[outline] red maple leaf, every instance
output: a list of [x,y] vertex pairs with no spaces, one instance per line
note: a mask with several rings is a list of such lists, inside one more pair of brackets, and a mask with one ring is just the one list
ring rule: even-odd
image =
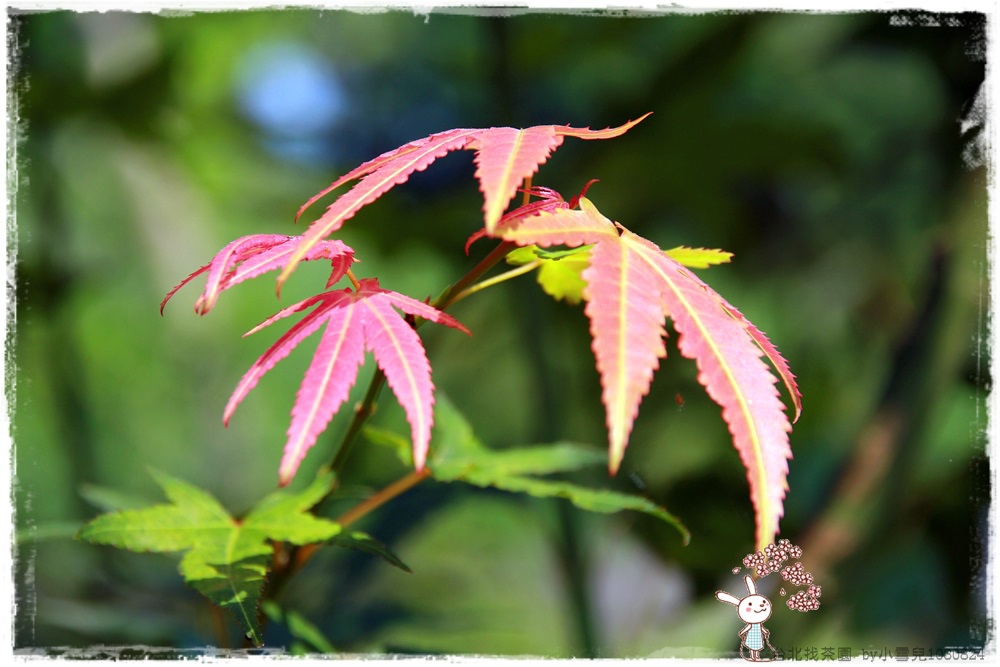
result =
[[[160,304],[161,316],[168,301],[183,287],[200,274],[208,272],[205,288],[195,304],[195,311],[204,316],[215,304],[221,292],[239,283],[267,272],[283,268],[300,242],[301,236],[261,235],[243,236],[231,242],[218,252],[210,263],[199,268],[170,290]],[[354,261],[354,251],[339,240],[331,240],[315,244],[303,258],[304,260],[331,259],[332,269],[326,286],[330,287],[343,277]]]
[[584,295],[607,418],[609,434],[609,469],[613,475],[619,468],[642,398],[648,393],[653,374],[666,354],[664,320],[670,316],[679,335],[677,344],[681,354],[695,360],[699,369],[698,380],[719,406],[747,472],[752,500],[757,513],[757,544],[769,544],[778,530],[787,484],[790,424],[775,386],[776,379],[761,357],[765,356],[773,363],[791,395],[797,417],[801,407],[799,390],[785,361],[764,335],[710,287],[653,243],[608,220],[586,199],[580,198],[580,210],[563,206],[518,209],[509,213],[493,235],[523,245],[578,247],[593,244],[588,267],[581,273],[586,285]]
[[466,328],[449,315],[415,299],[381,288],[376,279],[361,279],[356,291],[350,288],[321,293],[283,309],[246,334],[251,334],[287,316],[316,306],[276,341],[251,367],[239,382],[225,409],[224,420],[227,424],[237,406],[265,373],[307,337],[325,324],[325,330],[297,394],[279,473],[279,484],[285,485],[292,479],[302,459],[348,396],[366,352],[370,350],[405,412],[411,426],[414,462],[418,471],[424,467],[433,423],[433,389],[427,357],[417,332],[394,309],[469,333]]
[[567,136],[590,140],[613,138],[626,132],[646,117],[649,113],[620,127],[601,130],[552,125],[536,126],[523,129],[500,127],[473,129],[454,129],[430,135],[380,155],[345,174],[305,203],[298,211],[296,220],[316,201],[342,185],[360,178],[358,183],[332,203],[323,215],[312,223],[278,279],[279,288],[301,260],[305,259],[315,245],[341,227],[343,223],[396,185],[405,183],[413,172],[424,170],[437,159],[455,150],[466,149],[475,151],[476,173],[484,199],[484,220],[488,233],[494,230],[521,183],[535,173]]

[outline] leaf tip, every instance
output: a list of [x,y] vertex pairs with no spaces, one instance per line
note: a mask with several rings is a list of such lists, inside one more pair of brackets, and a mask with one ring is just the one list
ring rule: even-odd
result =
[[295,476],[298,466],[298,461],[283,460],[279,467],[278,484],[279,489],[287,487]]
[[609,461],[608,469],[610,477],[615,477],[620,469],[620,459],[615,458],[611,458]]
[[579,203],[580,200],[584,198],[590,187],[594,184],[600,181],[600,179],[592,178],[585,184],[579,194],[572,198],[569,204],[569,209],[575,209]]

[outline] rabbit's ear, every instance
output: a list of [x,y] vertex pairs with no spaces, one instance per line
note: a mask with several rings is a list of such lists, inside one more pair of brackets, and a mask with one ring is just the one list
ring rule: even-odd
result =
[[721,601],[734,605],[738,606],[741,602],[740,598],[738,598],[727,592],[721,591],[716,591],[716,598]]
[[746,575],[745,580],[748,591],[750,595],[755,595],[757,592],[755,583],[750,575]]

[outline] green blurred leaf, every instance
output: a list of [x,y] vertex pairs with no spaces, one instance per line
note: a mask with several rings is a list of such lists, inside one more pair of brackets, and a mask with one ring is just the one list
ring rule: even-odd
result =
[[136,509],[149,505],[149,499],[132,494],[124,493],[116,489],[90,484],[82,484],[79,488],[79,493],[82,498],[96,509],[107,512],[119,510]]
[[257,611],[272,549],[270,541],[287,541],[299,545],[328,540],[340,532],[340,526],[334,522],[307,514],[307,510],[321,500],[334,485],[333,473],[322,474],[308,487],[298,492],[281,489],[267,496],[241,520],[234,519],[211,495],[192,485],[154,471],[153,475],[171,503],[101,515],[83,527],[76,535],[79,539],[140,552],[163,552],[187,551],[180,563],[179,570],[186,582],[218,605],[231,610],[256,645],[261,645],[261,631]]
[[267,600],[262,604],[262,609],[267,617],[273,622],[283,624],[297,641],[292,648],[292,655],[302,655],[315,652],[324,653],[336,653],[336,650],[319,629],[298,612],[286,610],[273,600]]
[[412,573],[411,569],[397,556],[382,543],[364,532],[356,531],[346,534],[340,534],[330,539],[329,543],[334,545],[357,550],[379,556],[388,563],[408,573]]
[[678,518],[644,497],[620,493],[611,490],[593,489],[569,483],[549,480],[541,480],[528,477],[504,477],[492,479],[474,476],[463,481],[481,486],[492,486],[506,491],[526,493],[536,497],[559,497],[566,498],[579,508],[596,513],[614,513],[624,510],[639,511],[656,517],[672,525],[681,533],[685,545],[689,542],[690,533]]
[[35,526],[20,529],[15,532],[15,542],[19,545],[31,542],[36,542],[55,539],[71,539],[81,527],[79,522],[75,521],[68,521],[64,522],[48,522]]
[[[540,475],[567,472],[605,463],[608,457],[604,451],[568,442],[562,442],[549,445],[545,445],[501,451],[492,451],[479,446],[473,450],[442,452],[441,458],[433,469],[435,478],[444,481],[462,480],[482,485],[490,485],[492,481],[529,474]],[[479,484],[471,479],[485,480],[485,484]]]
[[363,427],[362,432],[367,440],[373,444],[391,449],[405,466],[412,467],[412,448],[409,440],[405,437],[393,431],[369,425]]
[[[459,481],[485,488],[489,487],[540,497],[562,497],[583,510],[601,513],[612,513],[624,510],[639,511],[656,517],[670,524],[680,532],[686,545],[689,540],[689,532],[677,518],[648,499],[609,490],[588,488],[569,482],[545,479],[534,476],[570,472],[606,463],[608,457],[604,451],[568,442],[499,451],[488,450],[475,436],[470,425],[440,391],[437,395],[431,453],[428,465],[435,479],[445,482]],[[391,447],[399,452],[404,463],[408,464],[409,445],[405,438],[384,430],[366,429],[366,436],[374,442]]]

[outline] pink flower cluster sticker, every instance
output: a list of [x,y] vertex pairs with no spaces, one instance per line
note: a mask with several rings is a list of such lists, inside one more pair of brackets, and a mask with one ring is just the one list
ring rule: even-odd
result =
[[[740,655],[746,660],[754,662],[779,659],[778,653],[769,641],[770,632],[762,625],[774,611],[769,599],[758,593],[758,581],[776,572],[789,586],[804,587],[789,596],[785,604],[791,610],[802,612],[814,611],[820,608],[821,586],[815,585],[813,575],[805,569],[801,561],[803,550],[786,539],[781,539],[775,544],[768,544],[764,550],[748,554],[742,559],[743,567],[752,573],[745,575],[744,580],[748,595],[740,597],[721,590],[716,592],[716,599],[735,606],[740,619],[747,624],[739,632],[740,643]],[[761,657],[766,644],[774,657],[770,658]],[[783,585],[779,590],[781,597],[788,594]],[[732,570],[733,574],[740,574],[741,568],[737,567]]]

